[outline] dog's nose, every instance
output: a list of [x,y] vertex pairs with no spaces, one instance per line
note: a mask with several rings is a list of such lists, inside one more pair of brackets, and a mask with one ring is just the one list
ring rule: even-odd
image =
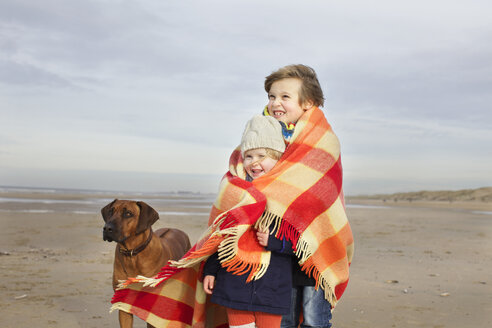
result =
[[115,230],[115,227],[113,223],[106,223],[103,228],[103,240],[105,241],[109,241],[109,242],[113,241],[113,234]]
[[112,233],[114,230],[114,224],[112,223],[106,223],[103,228],[103,232],[106,233]]
[[114,222],[106,222],[106,224],[104,226],[103,231],[106,232],[112,233],[115,229]]

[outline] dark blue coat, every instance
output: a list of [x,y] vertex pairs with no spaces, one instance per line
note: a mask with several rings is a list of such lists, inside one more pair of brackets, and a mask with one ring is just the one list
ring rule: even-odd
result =
[[217,253],[211,256],[206,262],[204,268],[204,275],[212,275],[216,277],[215,282],[215,286],[211,298],[211,302],[227,307],[239,310],[264,312],[268,313],[281,315],[290,313],[292,282],[292,244],[284,240],[279,240],[270,234],[267,249],[271,251],[271,258],[269,266],[264,276],[259,279],[246,283],[247,274],[241,275],[234,275],[221,267]]

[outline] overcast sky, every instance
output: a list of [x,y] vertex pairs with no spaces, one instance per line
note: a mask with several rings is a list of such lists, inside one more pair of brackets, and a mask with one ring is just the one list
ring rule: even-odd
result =
[[345,192],[349,194],[445,189],[473,188],[492,185],[492,2],[483,0],[349,1],[208,1],[34,0],[0,0],[0,185],[140,191],[190,190],[216,192],[220,177],[227,170],[229,154],[239,142],[245,122],[268,102],[263,86],[265,76],[284,65],[298,63],[309,65],[317,71],[326,99],[323,110],[341,141]]

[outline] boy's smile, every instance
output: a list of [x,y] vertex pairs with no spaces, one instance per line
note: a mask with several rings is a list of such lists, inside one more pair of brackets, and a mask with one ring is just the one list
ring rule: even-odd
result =
[[285,78],[277,81],[273,83],[268,94],[269,102],[267,106],[269,114],[278,120],[287,124],[297,122],[304,112],[312,107],[311,103],[304,104],[302,107],[299,103],[299,92],[302,85],[302,80],[295,78]]

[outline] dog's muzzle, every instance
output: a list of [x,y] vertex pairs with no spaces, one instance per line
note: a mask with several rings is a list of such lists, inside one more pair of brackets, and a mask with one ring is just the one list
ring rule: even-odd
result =
[[117,231],[116,230],[115,225],[112,223],[109,222],[105,224],[103,228],[103,240],[108,242],[117,241],[119,238],[116,237],[119,235]]

